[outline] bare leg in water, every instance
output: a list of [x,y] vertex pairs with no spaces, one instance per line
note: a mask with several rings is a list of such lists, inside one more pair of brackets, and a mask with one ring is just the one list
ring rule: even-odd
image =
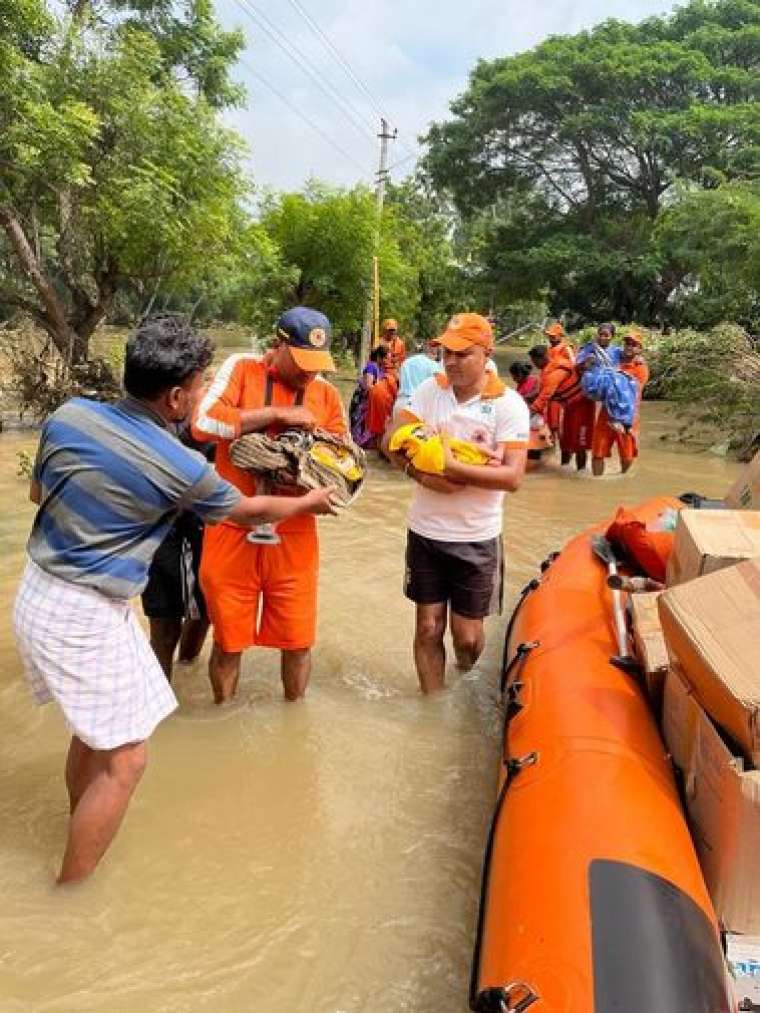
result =
[[182,632],[182,619],[149,618],[150,634],[150,644],[163,670],[167,680],[171,681],[173,660],[174,654]]
[[241,652],[226,652],[214,641],[209,664],[209,676],[215,703],[222,704],[232,699],[236,693],[239,680],[240,670]]
[[59,885],[83,880],[92,873],[114,838],[122,821],[132,794],[144,771],[147,761],[146,742],[131,743],[108,750],[94,750],[74,736],[70,746],[66,767],[66,782],[69,793],[71,815],[67,844],[58,881]]
[[311,672],[311,653],[310,648],[299,650],[282,650],[281,655],[281,676],[285,699],[291,703],[305,696]]
[[185,619],[180,640],[178,660],[184,663],[192,662],[200,655],[209,627],[209,622],[206,618]]
[[483,619],[475,619],[462,616],[452,611],[450,620],[453,643],[458,667],[463,671],[469,671],[475,664],[482,653],[485,643],[484,623]]
[[431,694],[443,690],[445,683],[445,654],[444,639],[447,617],[447,602],[432,604],[417,604],[414,643],[414,655],[420,687],[424,694]]

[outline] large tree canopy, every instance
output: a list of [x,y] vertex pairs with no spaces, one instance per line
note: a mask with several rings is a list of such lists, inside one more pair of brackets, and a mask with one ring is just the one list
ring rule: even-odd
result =
[[168,0],[138,0],[93,4],[78,0],[65,21],[51,19],[42,0],[11,0],[10,14],[0,22],[0,280],[0,302],[27,310],[49,333],[59,351],[73,364],[86,359],[90,335],[111,308],[116,292],[127,285],[147,292],[163,281],[190,280],[216,258],[225,255],[242,225],[241,198],[246,188],[239,167],[240,141],[217,123],[216,108],[237,96],[226,75],[242,40],[235,34],[225,34],[215,25],[208,0],[185,0],[183,18],[177,19]]
[[760,170],[760,8],[759,0],[697,0],[669,17],[649,19],[636,26],[612,20],[579,35],[551,38],[528,53],[476,65],[467,92],[452,104],[453,119],[430,128],[426,166],[435,184],[452,195],[461,213],[470,220],[481,219],[483,274],[513,296],[532,297],[546,287],[555,310],[571,309],[581,316],[662,319],[685,279],[683,264],[658,244],[655,229],[662,211],[679,199],[678,183],[713,189],[723,182],[755,178]]

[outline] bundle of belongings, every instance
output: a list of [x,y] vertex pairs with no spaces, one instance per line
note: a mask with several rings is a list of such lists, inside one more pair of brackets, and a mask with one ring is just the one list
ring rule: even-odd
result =
[[620,371],[616,363],[606,350],[596,343],[592,343],[582,361],[583,368],[581,382],[583,393],[592,400],[601,402],[607,412],[611,426],[626,431],[630,430],[636,414],[638,391],[636,379]]
[[[394,432],[389,444],[389,451],[394,452],[402,451],[417,471],[433,474],[443,474],[445,467],[445,454],[441,436],[433,432],[421,423],[411,423],[402,426]],[[454,457],[463,464],[482,465],[487,464],[491,456],[486,450],[473,443],[455,438],[449,438],[449,447]]]
[[339,508],[349,505],[359,492],[366,474],[366,458],[364,452],[353,442],[318,429],[311,432],[300,430],[287,430],[275,436],[258,433],[246,434],[231,444],[230,456],[236,466],[255,473],[258,478],[276,487],[289,487],[306,491],[317,488],[335,487],[334,501]]

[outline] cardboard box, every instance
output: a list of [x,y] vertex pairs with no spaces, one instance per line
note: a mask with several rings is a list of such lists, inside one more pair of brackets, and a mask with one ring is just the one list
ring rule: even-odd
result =
[[673,550],[668,562],[666,580],[668,587],[682,584],[702,575],[708,574],[747,559],[760,556],[760,512],[729,510],[704,510],[684,509],[678,515]]
[[667,649],[658,611],[658,598],[662,592],[632,593],[629,599],[630,603],[633,635],[636,654],[644,670],[647,689],[656,714],[660,715],[665,675],[669,664]]
[[739,1010],[760,1010],[760,936],[746,936],[729,933],[726,936],[726,955],[731,973],[733,991]]
[[733,738],[749,763],[760,768],[760,558],[727,568],[663,592],[657,601],[670,659],[679,662],[701,706],[718,725]]
[[683,773],[688,817],[705,880],[719,920],[730,931],[749,935],[760,934],[760,771],[745,770],[742,758],[734,756],[713,724],[700,707],[676,665],[671,667],[666,678],[663,714],[663,734],[674,761]]
[[726,495],[724,501],[727,507],[731,509],[739,509],[760,510],[760,450],[747,466]]

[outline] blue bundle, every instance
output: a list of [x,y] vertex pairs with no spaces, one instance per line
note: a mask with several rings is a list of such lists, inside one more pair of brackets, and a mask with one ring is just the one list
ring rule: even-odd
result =
[[591,399],[603,403],[611,421],[628,428],[632,425],[635,417],[638,395],[638,384],[634,378],[618,370],[603,348],[598,345],[584,357],[587,364],[581,378],[581,384],[584,394]]

